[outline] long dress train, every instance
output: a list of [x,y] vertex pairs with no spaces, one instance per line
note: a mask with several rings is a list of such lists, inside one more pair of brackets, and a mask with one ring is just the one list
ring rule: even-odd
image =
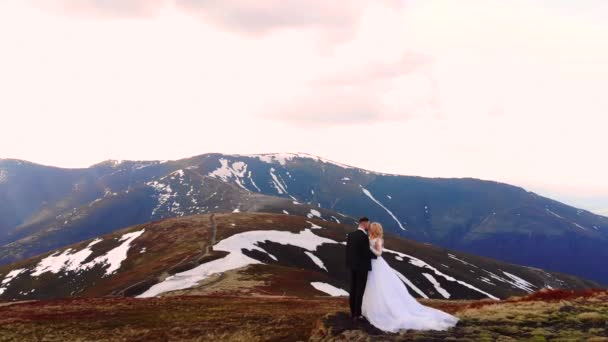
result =
[[362,313],[368,320],[372,324],[383,331],[394,332],[405,329],[424,330],[445,330],[456,325],[458,318],[442,311],[420,304],[414,297],[410,295],[405,285],[390,266],[381,256],[383,243],[382,239],[372,239],[370,243],[370,248],[379,257],[372,260],[372,269],[368,274],[367,282],[362,305]]

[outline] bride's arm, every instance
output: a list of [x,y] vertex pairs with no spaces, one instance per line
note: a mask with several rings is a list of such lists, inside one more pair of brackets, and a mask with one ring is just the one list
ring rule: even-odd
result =
[[375,254],[373,255],[380,256],[382,253],[383,246],[381,239],[376,239],[372,245],[370,245],[370,250]]

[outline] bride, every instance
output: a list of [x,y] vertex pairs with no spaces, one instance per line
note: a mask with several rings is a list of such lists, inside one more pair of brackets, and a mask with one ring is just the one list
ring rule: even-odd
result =
[[383,229],[379,223],[372,223],[369,228],[370,250],[379,257],[372,260],[372,271],[369,272],[362,305],[362,313],[368,320],[372,324],[383,331],[394,332],[407,329],[422,330],[445,330],[456,325],[458,318],[436,309],[422,305],[413,297],[409,293],[406,287],[398,277],[395,272],[381,256],[383,247]]

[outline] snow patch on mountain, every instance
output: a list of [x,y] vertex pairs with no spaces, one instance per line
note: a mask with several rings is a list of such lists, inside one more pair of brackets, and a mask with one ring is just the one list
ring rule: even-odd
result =
[[338,288],[330,284],[322,282],[311,282],[311,284],[314,288],[331,296],[337,297],[344,296],[349,296],[349,293],[344,290],[340,288]]
[[423,276],[433,284],[433,285],[439,294],[440,293],[444,298],[449,299],[451,296],[449,292],[443,288],[442,288],[440,283],[430,274],[426,273],[422,273]]
[[353,167],[343,164],[326,159],[316,156],[304,153],[275,153],[271,154],[267,154],[249,155],[246,157],[252,157],[257,158],[261,161],[271,164],[277,163],[284,166],[290,161],[297,158],[303,159],[307,159],[328,164],[331,164],[343,168],[348,169],[352,169]]
[[104,190],[104,198],[114,196],[118,195],[117,194],[117,193],[112,191],[111,189],[106,187]]
[[321,218],[322,219],[321,213],[317,210],[314,209],[310,209],[310,211],[307,215],[308,218],[311,219],[315,217]]
[[276,258],[258,245],[266,241],[270,241],[284,245],[289,245],[302,248],[310,252],[314,252],[320,245],[328,243],[335,244],[339,242],[315,235],[309,228],[297,233],[282,231],[249,231],[233,235],[219,242],[213,246],[213,251],[222,251],[230,253],[223,258],[214,260],[206,263],[187,271],[176,274],[153,286],[138,297],[142,298],[153,297],[165,292],[189,288],[197,285],[200,281],[205,279],[214,274],[228,271],[244,267],[253,264],[260,264],[263,263],[244,254],[242,250],[254,251],[258,251],[273,257],[276,261]]
[[[287,190],[288,187],[287,186],[283,178],[279,173],[277,176],[279,180],[285,189]],[[295,200],[297,199],[293,198],[291,199]]]
[[284,153],[281,153],[277,154],[268,154],[256,155],[252,155],[252,157],[257,157],[260,161],[271,164],[275,163],[279,163],[280,165],[285,166],[287,162],[293,159],[295,155]]
[[94,204],[99,202],[102,201],[102,198],[98,198],[94,200],[88,204],[89,207],[94,205]]
[[77,252],[73,252],[71,248],[67,249],[61,253],[57,252],[45,258],[40,261],[31,276],[39,276],[44,273],[48,272],[55,273],[72,271],[73,272],[78,272],[90,269],[97,265],[108,265],[104,275],[110,275],[120,268],[123,261],[127,258],[127,254],[133,241],[144,233],[145,229],[141,229],[143,230],[125,234],[118,240],[123,243],[104,254],[87,263],[82,263],[89,257],[92,252],[90,248],[103,240],[97,238],[83,249]]
[[500,300],[499,298],[484,291],[472,285],[445,274],[429,264],[422,260],[413,256],[402,253],[397,251],[391,250],[385,248],[384,251],[395,254],[404,258],[408,258],[410,264],[424,269],[428,269],[432,271],[436,276],[440,276],[448,281],[455,282],[466,287],[483,294],[489,298],[496,300]]
[[64,272],[72,271],[70,272],[78,272],[87,268],[82,264],[92,253],[91,247],[103,240],[99,239],[95,239],[83,249],[75,253],[72,248],[65,249],[62,253],[56,252],[41,260],[32,273],[31,276],[39,276],[46,272],[50,272],[55,274],[61,271]]
[[184,170],[183,172],[182,168],[171,173],[170,175],[172,178],[177,177],[180,179],[183,179],[185,175]]
[[248,173],[248,178],[253,186],[255,187],[253,188],[256,188],[258,192],[261,192],[260,188],[257,185],[254,181],[252,177],[252,173],[250,170]]
[[106,253],[106,254],[98,257],[85,265],[91,265],[91,267],[97,264],[106,264],[110,266],[106,270],[105,274],[109,275],[117,271],[121,266],[123,261],[126,260],[128,252],[131,246],[131,243],[145,232],[145,229],[134,232],[124,234],[119,240],[122,244]]
[[554,216],[558,218],[566,220],[565,219],[565,218],[551,210],[547,208],[545,208],[547,212]]
[[370,191],[364,188],[361,188],[363,193],[382,208],[396,221],[398,225],[402,230],[406,230],[406,229],[395,215],[385,206],[380,202],[372,195]]
[[271,168],[269,172],[270,175],[272,179],[272,183],[273,185],[276,189],[279,195],[280,194],[288,194],[288,192],[285,185],[280,182],[278,177],[274,174],[275,170],[274,168]]
[[407,278],[402,274],[396,270],[394,268],[393,270],[395,273],[400,279],[403,282],[409,287],[417,293],[422,297],[426,299],[430,298],[421,290],[415,285]]
[[261,264],[261,262],[240,253],[232,253],[223,258],[214,260],[201,265],[193,269],[170,276],[163,281],[153,286],[145,292],[136,297],[143,298],[153,297],[165,292],[190,288],[196,286],[201,281],[212,275],[240,268],[254,264]]
[[225,158],[219,159],[221,166],[215,170],[209,173],[209,176],[223,180],[225,183],[233,179],[237,185],[247,191],[249,191],[249,189],[245,187],[241,179],[246,178],[247,170],[247,164],[241,161],[233,162],[232,164]]
[[514,285],[519,288],[523,289],[529,293],[533,293],[536,286],[521,278],[517,276],[510,273],[506,272],[503,271],[503,275],[504,274],[512,280]]
[[512,287],[521,289],[529,293],[533,293],[536,286],[517,276],[507,272],[502,272],[507,278],[498,275],[492,272],[488,271],[484,269],[483,271],[487,273],[490,277],[492,279],[511,285]]
[[588,229],[583,226],[575,222],[572,222],[575,226],[583,230],[587,230]]
[[452,254],[448,254],[448,257],[452,259],[456,260],[466,265],[471,266],[475,268],[477,268],[479,267],[475,265],[468,262],[464,260],[459,258]]
[[323,269],[323,270],[328,271],[324,264],[322,260],[315,255],[308,251],[303,252],[318,266]]
[[[560,215],[556,213],[548,208],[545,208],[547,212],[556,217],[566,221],[583,230],[587,230],[587,228],[583,226],[576,222],[571,221]],[[579,216],[582,211],[579,210]]]
[[26,269],[15,269],[8,273],[5,277],[0,284],[0,295],[4,293],[6,289],[6,288],[10,282],[22,273],[26,271]]
[[135,171],[139,170],[155,165],[159,164],[159,162],[155,161],[151,161],[153,162],[143,163],[139,163],[132,166],[132,170]]
[[8,171],[4,169],[0,169],[0,184],[6,183],[8,180]]
[[158,194],[158,199],[157,197],[158,202],[157,206],[153,209],[151,215],[153,216],[157,213],[159,209],[161,209],[170,198],[175,196],[169,184],[161,183],[157,181],[152,181],[145,184],[155,189]]
[[480,277],[479,279],[484,282],[491,285],[496,286],[496,284],[491,282],[491,280],[485,277]]

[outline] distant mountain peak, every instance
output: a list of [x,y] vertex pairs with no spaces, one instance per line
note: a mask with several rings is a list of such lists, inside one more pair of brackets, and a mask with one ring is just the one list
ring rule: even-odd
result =
[[[131,163],[135,161],[116,159],[109,159],[95,164],[91,166],[91,168],[100,167],[118,167],[126,163]],[[155,161],[145,161],[147,162],[142,162],[145,163],[155,163]]]
[[318,156],[306,153],[300,152],[295,153],[269,153],[257,154],[241,155],[235,154],[230,156],[237,157],[246,157],[257,158],[262,161],[269,163],[277,163],[283,166],[287,165],[287,162],[297,158],[304,159],[309,159],[315,161],[331,164],[344,168],[351,169],[355,167],[337,162]]
[[117,166],[121,165],[124,161],[125,160],[121,160],[110,159],[108,160],[107,160],[103,163],[109,164],[107,165]]
[[0,158],[0,165],[22,165],[27,164],[31,165],[35,165],[37,164],[27,161],[18,159],[8,158]]
[[293,153],[285,152],[283,153],[274,153],[252,154],[235,154],[225,155],[237,158],[242,157],[257,158],[262,161],[272,164],[279,164],[283,166],[287,165],[287,162],[297,159],[308,159],[317,162],[334,165],[346,169],[357,170],[367,174],[373,174],[385,176],[402,176],[402,174],[385,173],[366,169],[342,163],[312,154],[301,152]]

